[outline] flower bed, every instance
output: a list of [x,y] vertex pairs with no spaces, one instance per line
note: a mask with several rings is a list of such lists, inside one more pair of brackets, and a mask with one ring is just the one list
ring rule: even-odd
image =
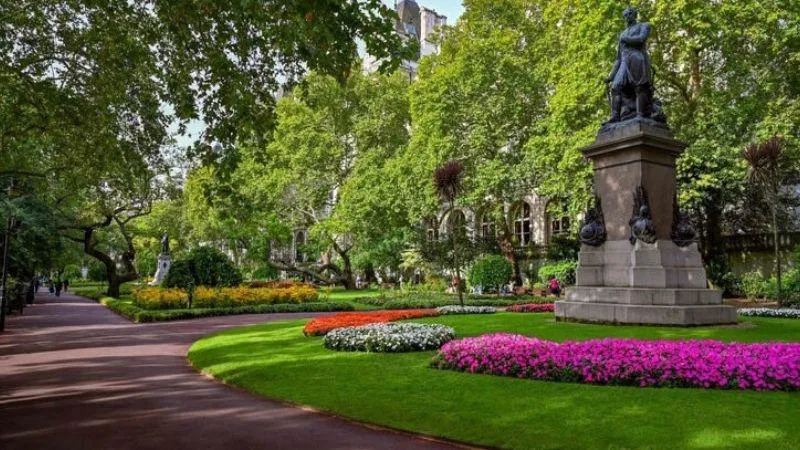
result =
[[188,293],[180,289],[171,289],[155,287],[148,287],[131,290],[133,304],[143,309],[157,310],[158,309],[179,309],[188,307]]
[[306,324],[303,331],[305,335],[309,336],[314,335],[324,335],[333,330],[339,328],[358,326],[377,323],[385,323],[400,320],[437,316],[441,314],[435,309],[425,309],[423,310],[408,310],[386,311],[358,313],[343,313],[315,319]]
[[491,334],[473,338],[463,339],[445,344],[431,363],[437,368],[551,381],[561,381],[608,385],[654,386],[770,390],[800,390],[800,344],[790,343],[741,344],[712,341],[651,341],[608,339],[557,343],[518,335],[504,334]]
[[472,314],[492,314],[496,312],[496,308],[489,306],[469,306],[451,305],[436,308],[439,313],[443,315]]
[[242,286],[227,288],[212,288],[200,287],[195,289],[193,297],[193,307],[204,308],[233,307],[272,304],[316,302],[318,297],[316,289],[307,285],[294,285],[289,287],[277,288],[257,288]]
[[769,317],[788,318],[800,319],[800,309],[790,308],[738,308],[738,314],[745,316]]
[[402,323],[400,324],[373,324],[356,327],[339,328],[329,332],[323,340],[325,347],[333,350],[346,351],[391,352],[400,352],[421,351],[437,349],[447,342],[455,338],[455,332],[453,328],[442,325],[432,324]]
[[[317,301],[318,296],[315,288],[305,285],[296,285],[291,287],[281,288],[254,288],[243,286],[224,288],[197,287],[193,292],[192,301],[192,308],[227,308],[262,305],[307,303]],[[169,289],[157,287],[145,287],[132,292],[134,304],[140,308],[152,310],[167,309],[180,309],[188,307],[188,293],[181,289]]]
[[509,306],[506,311],[510,312],[523,313],[535,313],[550,312],[554,312],[554,303],[546,303],[544,304],[517,304]]

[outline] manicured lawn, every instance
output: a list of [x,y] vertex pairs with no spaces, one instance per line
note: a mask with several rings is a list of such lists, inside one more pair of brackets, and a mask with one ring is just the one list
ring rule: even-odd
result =
[[[301,330],[304,322],[297,321],[235,329],[202,339],[193,345],[188,356],[197,368],[254,393],[307,405],[364,421],[490,446],[520,448],[800,448],[800,393],[611,387],[535,381],[436,370],[427,366],[434,352],[392,354],[341,353],[324,349],[319,337],[304,337]],[[597,338],[604,336],[671,339],[692,338],[744,341],[800,341],[800,320],[747,318],[737,327],[701,328],[611,327],[553,322],[552,314],[525,314],[499,313],[494,315],[446,316],[413,321],[453,325],[460,337],[504,330],[553,340]]]

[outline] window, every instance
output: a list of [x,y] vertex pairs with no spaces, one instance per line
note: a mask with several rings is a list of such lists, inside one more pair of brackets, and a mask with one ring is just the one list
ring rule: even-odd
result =
[[484,213],[481,217],[479,224],[480,236],[484,238],[490,238],[495,236],[495,224],[493,219],[489,213]]
[[551,220],[551,236],[556,236],[568,234],[570,231],[570,221],[568,217],[564,216],[559,219]]
[[425,219],[424,223],[427,229],[427,237],[428,241],[433,241],[438,240],[438,233],[437,220],[430,218],[426,220]]
[[530,205],[526,203],[523,203],[516,208],[516,213],[514,217],[514,234],[520,246],[525,246],[531,243],[532,234],[531,223],[531,210]]
[[567,214],[566,206],[562,204],[559,206],[557,202],[555,206],[552,205],[548,206],[548,210],[549,238],[552,239],[553,237],[566,235],[570,233],[571,221]]

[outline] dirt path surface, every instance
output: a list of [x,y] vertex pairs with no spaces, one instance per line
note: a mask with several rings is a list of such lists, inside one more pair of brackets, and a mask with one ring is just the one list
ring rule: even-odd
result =
[[187,363],[186,355],[192,342],[207,334],[233,326],[309,317],[314,314],[283,314],[236,316],[157,324],[134,325],[91,300],[66,294],[57,299],[41,293],[32,307],[26,308],[24,316],[10,316],[5,334],[0,335],[0,449],[160,449],[433,449],[454,448],[447,445],[397,433],[378,430],[253,396],[217,383],[195,372]]

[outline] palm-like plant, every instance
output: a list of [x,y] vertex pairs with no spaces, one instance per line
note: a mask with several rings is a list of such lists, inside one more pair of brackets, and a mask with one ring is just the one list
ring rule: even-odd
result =
[[[456,199],[461,192],[463,184],[463,173],[464,169],[463,164],[455,160],[451,160],[436,170],[434,174],[434,185],[440,198],[446,202],[451,210],[455,207],[455,203]],[[460,305],[464,306],[463,295],[461,289],[461,282],[458,252],[458,230],[453,230],[452,242],[453,246],[453,267],[457,281],[456,288],[458,295]]]
[[777,291],[778,302],[782,304],[782,274],[780,258],[778,219],[778,207],[780,190],[785,181],[787,172],[781,163],[784,155],[784,141],[777,135],[765,141],[749,145],[743,152],[743,157],[748,165],[747,179],[753,187],[762,191],[769,205],[771,213],[775,263],[776,267]]

